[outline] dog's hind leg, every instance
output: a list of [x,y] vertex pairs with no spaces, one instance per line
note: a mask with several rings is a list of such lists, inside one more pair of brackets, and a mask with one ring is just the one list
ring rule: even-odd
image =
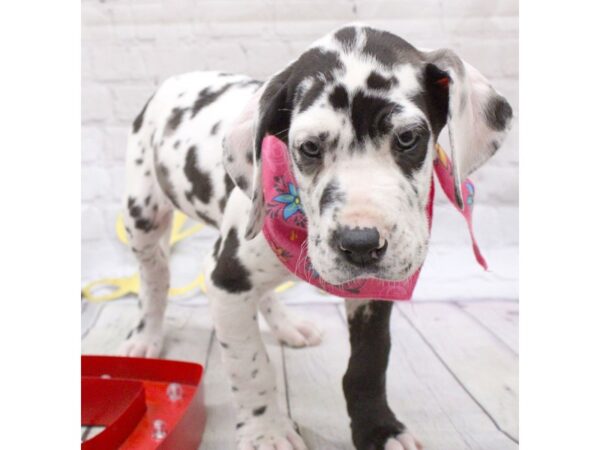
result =
[[314,324],[310,321],[303,318],[292,311],[279,299],[271,293],[261,299],[259,306],[260,313],[264,317],[270,328],[273,334],[279,341],[288,346],[297,348],[317,345],[321,342],[322,336],[322,331]]
[[138,323],[130,332],[118,353],[128,356],[156,357],[160,354],[163,338],[163,322],[170,280],[169,261],[169,241],[173,212],[173,206],[163,193],[156,179],[153,161],[152,139],[143,133],[139,136],[132,133],[129,139],[127,162],[127,181],[124,216],[124,221],[131,250],[138,262],[140,278],[140,289],[139,296],[141,311]]

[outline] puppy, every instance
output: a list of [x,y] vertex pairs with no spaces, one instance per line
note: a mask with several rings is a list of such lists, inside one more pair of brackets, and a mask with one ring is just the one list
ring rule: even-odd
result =
[[[457,183],[488,160],[500,146],[512,120],[512,108],[481,74],[450,50],[421,51],[394,34],[358,25],[343,27],[317,41],[297,59],[264,83],[242,75],[213,72],[192,73],[168,79],[150,98],[134,122],[128,141],[125,222],[132,250],[139,263],[141,278],[141,319],[121,349],[125,355],[154,357],[160,353],[169,277],[168,246],[169,229],[175,208],[220,230],[220,236],[206,262],[207,292],[226,371],[230,380],[237,415],[236,438],[238,449],[306,449],[292,421],[278,408],[275,377],[257,325],[257,310],[261,311],[280,339],[293,346],[314,345],[321,339],[315,326],[292,315],[271,297],[273,288],[292,276],[271,249],[261,230],[266,211],[261,178],[261,142],[266,135],[276,136],[286,144],[307,225],[307,253],[315,270],[325,281],[335,285],[368,276],[386,280],[404,280],[416,272],[425,259],[429,235],[426,207],[430,193],[436,140],[446,125],[451,135],[451,154]],[[352,354],[343,382],[354,443],[357,449],[392,449],[415,450],[421,446],[389,408],[386,398],[385,375],[390,345],[389,322],[391,301],[346,300]],[[355,230],[369,230],[376,256],[366,259],[358,253],[367,236]]]

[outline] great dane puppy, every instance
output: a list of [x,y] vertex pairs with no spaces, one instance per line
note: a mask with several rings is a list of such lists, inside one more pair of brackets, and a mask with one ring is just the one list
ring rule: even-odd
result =
[[[394,34],[359,25],[342,27],[316,42],[295,61],[263,83],[241,75],[203,71],[175,77],[164,82],[135,119],[128,142],[125,222],[133,253],[139,262],[141,277],[141,318],[121,350],[127,355],[153,357],[160,353],[169,277],[167,241],[174,208],[219,229],[220,235],[206,261],[207,291],[225,367],[229,377],[237,415],[236,438],[238,449],[306,449],[294,423],[278,408],[274,374],[257,325],[257,309],[263,314],[278,338],[292,346],[314,345],[321,339],[317,327],[289,313],[271,296],[273,288],[291,276],[260,233],[266,208],[261,183],[261,141],[267,135],[275,135],[287,144],[300,198],[308,223],[308,254],[322,279],[335,284],[366,276],[392,280],[406,279],[423,264],[429,237],[425,209],[431,185],[434,146],[442,129],[448,125],[456,179],[461,180],[491,157],[499,147],[512,119],[512,109],[480,73],[450,50],[421,51]],[[415,450],[421,446],[394,415],[386,401],[386,371],[390,346],[389,321],[392,302],[372,300],[346,300],[352,355],[343,381],[353,440],[358,449]],[[376,231],[377,239],[363,255],[365,240]]]

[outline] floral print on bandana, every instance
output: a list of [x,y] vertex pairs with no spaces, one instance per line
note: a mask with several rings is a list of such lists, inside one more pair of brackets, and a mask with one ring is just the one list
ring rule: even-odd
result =
[[274,196],[271,202],[267,204],[267,211],[270,217],[275,219],[280,213],[284,220],[293,219],[294,224],[303,228],[306,226],[306,220],[297,188],[293,182],[286,182],[283,176],[274,176],[274,188],[278,195]]

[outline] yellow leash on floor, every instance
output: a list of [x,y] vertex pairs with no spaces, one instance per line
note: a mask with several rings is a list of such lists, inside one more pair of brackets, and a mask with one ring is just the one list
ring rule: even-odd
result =
[[[138,273],[133,275],[117,278],[106,278],[89,282],[82,290],[82,295],[87,301],[96,303],[110,301],[134,294],[139,294],[140,286],[140,278]],[[189,218],[177,210],[174,215],[172,229],[169,243],[171,247],[182,240],[200,232],[204,228],[205,224],[196,224],[192,226],[184,227]],[[180,297],[196,289],[200,289],[201,292],[206,293],[205,279],[202,273],[190,283],[182,287],[170,288],[168,294],[169,298]],[[128,241],[122,216],[119,214],[116,224],[116,233],[118,238],[123,244],[128,245]],[[293,286],[295,282],[286,282],[276,288],[274,292],[282,292]],[[104,294],[94,294],[94,291],[103,291],[107,289],[111,291]]]

